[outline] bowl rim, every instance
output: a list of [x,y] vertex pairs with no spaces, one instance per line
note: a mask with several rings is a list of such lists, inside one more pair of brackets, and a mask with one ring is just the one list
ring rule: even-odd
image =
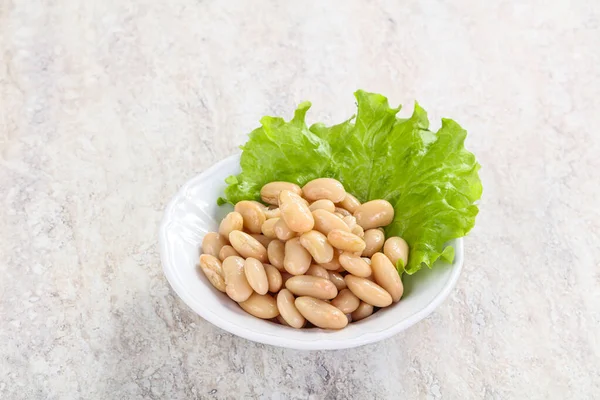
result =
[[169,267],[167,237],[167,226],[171,220],[171,216],[178,201],[196,181],[209,175],[234,159],[239,159],[241,154],[237,153],[218,162],[184,183],[166,206],[159,229],[159,246],[161,262],[164,273],[171,287],[184,303],[205,320],[218,327],[237,336],[256,342],[274,346],[302,350],[332,350],[356,347],[384,340],[412,326],[432,313],[437,307],[443,303],[455,286],[461,273],[464,259],[464,238],[455,238],[455,258],[451,266],[452,271],[443,288],[427,305],[396,324],[385,329],[366,333],[353,338],[340,340],[330,339],[324,339],[302,340],[247,330],[243,327],[222,318],[216,313],[210,312],[204,308],[199,307],[179,282],[175,272],[176,268]]

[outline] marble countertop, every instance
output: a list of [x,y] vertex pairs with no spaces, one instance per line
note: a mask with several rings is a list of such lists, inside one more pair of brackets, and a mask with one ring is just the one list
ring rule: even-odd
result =
[[[28,2],[0,1],[0,351],[0,399],[265,399],[591,399],[600,395],[600,84],[600,4],[596,1],[454,1],[220,2],[182,0]],[[415,99],[427,109],[436,128],[442,116],[454,118],[470,131],[467,145],[480,159],[484,193],[477,225],[467,239],[464,272],[449,299],[426,320],[389,340],[349,351],[301,352],[255,344],[233,336],[202,320],[174,295],[162,273],[157,246],[157,228],[166,204],[181,184],[217,161],[235,152],[263,114],[289,116],[302,99],[314,102],[308,120],[340,121],[354,112],[352,92],[358,88],[385,93],[392,103],[404,103],[408,114]]]

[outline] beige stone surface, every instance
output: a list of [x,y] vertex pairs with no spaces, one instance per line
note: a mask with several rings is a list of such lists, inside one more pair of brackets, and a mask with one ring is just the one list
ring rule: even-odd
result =
[[[0,0],[0,399],[497,399],[591,399],[600,397],[600,5],[596,0],[450,1],[294,1],[48,1]],[[330,352],[299,352],[256,344],[234,337],[202,320],[174,295],[162,274],[157,247],[157,229],[164,207],[181,183],[235,151],[263,114],[290,116],[296,104],[307,98],[314,103],[308,119],[337,122],[354,112],[352,92],[358,88],[385,93],[393,103],[405,103],[407,115],[415,98],[427,109],[436,128],[441,116],[454,118],[470,131],[467,146],[479,157],[485,190],[477,226],[466,241],[466,263],[460,282],[448,300],[426,320],[391,339],[358,349]]]

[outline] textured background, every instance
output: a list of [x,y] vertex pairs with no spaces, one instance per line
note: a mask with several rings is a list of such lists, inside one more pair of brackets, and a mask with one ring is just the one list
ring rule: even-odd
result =
[[[0,0],[0,399],[215,399],[546,399],[590,399],[600,397],[600,133],[600,4],[597,0],[449,1],[226,1],[32,1]],[[235,151],[263,114],[290,116],[298,101],[313,100],[309,121],[337,122],[355,112],[352,92],[358,88],[385,93],[393,104],[405,103],[402,115],[410,114],[415,98],[428,110],[435,129],[441,116],[453,117],[471,132],[466,145],[480,158],[485,189],[478,224],[466,242],[466,267],[457,287],[448,300],[426,320],[391,339],[358,349],[330,352],[300,352],[259,345],[232,336],[200,319],[175,297],[162,274],[157,247],[157,228],[165,205],[181,183]]]

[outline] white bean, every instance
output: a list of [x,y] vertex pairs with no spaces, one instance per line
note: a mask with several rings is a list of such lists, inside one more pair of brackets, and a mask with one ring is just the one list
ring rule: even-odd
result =
[[279,315],[279,311],[275,299],[271,296],[267,294],[262,295],[257,293],[253,293],[248,299],[242,302],[239,302],[240,307],[250,314],[256,317],[263,319],[269,319],[277,317]]
[[262,262],[254,258],[250,258],[245,259],[244,267],[244,271],[248,282],[254,291],[261,295],[267,294],[269,288],[269,284],[266,272]]
[[380,286],[374,282],[365,278],[361,278],[351,275],[347,275],[344,279],[349,289],[359,298],[363,301],[377,307],[388,307],[392,302],[392,296]]
[[394,215],[394,210],[391,204],[385,200],[373,200],[362,204],[362,205],[357,208],[353,215],[357,218],[357,223],[365,230],[389,225],[393,221]]
[[268,284],[268,291],[274,293],[278,292],[282,286],[282,276],[278,269],[273,266],[269,264],[264,264],[265,271],[267,276]]
[[391,295],[393,302],[398,302],[402,296],[403,292],[403,285],[400,276],[395,267],[385,254],[379,252],[372,255],[372,263],[371,267],[373,271],[373,275],[376,282],[378,284],[382,287]]
[[345,199],[341,201],[338,206],[347,210],[353,214],[356,210],[361,204],[359,200],[355,197],[352,195],[348,193],[346,193]]
[[240,201],[235,205],[234,210],[240,214],[243,218],[243,225],[245,229],[252,233],[260,233],[262,224],[266,221],[265,211],[264,213],[265,208],[263,204],[253,201]]
[[322,209],[332,213],[335,211],[335,204],[330,200],[326,199],[322,199],[316,201],[311,204],[310,204],[309,208],[311,212],[318,209]]
[[308,206],[304,202],[302,198],[293,192],[286,190],[281,190],[279,197],[279,207],[281,210],[281,215],[286,224],[292,231],[302,233],[312,230],[314,226],[314,218]]
[[333,247],[329,243],[325,235],[318,231],[312,230],[301,235],[299,239],[301,244],[311,255],[317,263],[327,263],[332,261],[334,254]]
[[297,328],[302,328],[305,323],[305,319],[295,306],[295,299],[293,295],[290,291],[286,289],[282,289],[277,296],[277,306],[282,317],[286,323],[292,327]]
[[307,183],[302,189],[305,198],[311,201],[314,201],[322,199],[328,199],[334,203],[338,203],[344,200],[346,193],[342,184],[337,180],[330,178],[318,178]]
[[224,260],[222,265],[225,281],[227,295],[236,302],[241,302],[247,300],[254,291],[247,281],[244,271],[244,259],[236,256],[230,256]]
[[244,232],[238,231],[232,231],[229,236],[230,243],[233,247],[241,256],[245,258],[252,257],[257,259],[262,262],[267,262],[267,251],[265,247],[256,239],[248,234]]
[[221,292],[225,292],[226,285],[223,276],[223,272],[221,262],[215,257],[211,255],[207,254],[200,255],[200,267],[204,274],[212,285]]
[[383,249],[384,254],[390,259],[394,266],[398,266],[398,260],[402,260],[403,266],[407,266],[409,251],[409,246],[403,238],[399,237],[389,237],[385,242]]
[[363,240],[365,241],[366,246],[363,251],[362,256],[366,257],[370,257],[377,252],[381,250],[384,244],[385,240],[385,236],[381,229],[370,229],[365,231]]
[[344,269],[353,275],[360,277],[366,277],[370,276],[372,272],[369,264],[365,262],[362,258],[352,253],[344,252],[339,258],[340,263]]
[[285,243],[285,253],[283,265],[286,271],[294,275],[303,275],[308,269],[310,267],[312,258],[310,254],[301,244],[299,238],[293,238]]
[[355,311],[351,313],[352,321],[357,322],[373,314],[374,308],[373,306],[365,302],[361,302],[359,306]]
[[342,289],[339,293],[331,302],[331,304],[339,309],[345,314],[349,314],[355,311],[359,307],[360,303],[359,298],[355,295],[348,289]]
[[287,281],[285,287],[295,295],[300,296],[309,296],[325,300],[329,300],[335,298],[338,293],[336,286],[330,280],[319,277],[307,275],[303,275],[299,276],[294,276]]
[[330,244],[338,249],[345,251],[352,252],[362,252],[365,247],[365,242],[359,237],[349,232],[339,229],[331,230],[327,236],[327,238]]
[[298,195],[302,195],[302,189],[297,185],[292,183],[286,182],[270,182],[263,186],[260,192],[261,198],[265,203],[273,205],[278,205],[279,195],[282,190],[286,190],[294,192]]
[[238,212],[234,211],[227,214],[226,216],[221,222],[219,226],[219,233],[223,238],[228,238],[230,232],[234,230],[243,230],[243,216]]
[[344,313],[332,305],[322,300],[313,298],[308,296],[297,297],[295,301],[295,305],[298,310],[306,319],[319,328],[332,329],[341,329],[348,325],[348,319]]
[[269,243],[267,251],[268,251],[268,257],[269,263],[280,271],[284,270],[285,243],[281,241],[276,239]]
[[205,235],[203,239],[202,246],[202,253],[211,255],[215,257],[218,257],[220,251],[223,246],[227,245],[227,239],[218,234],[214,232],[210,232]]

